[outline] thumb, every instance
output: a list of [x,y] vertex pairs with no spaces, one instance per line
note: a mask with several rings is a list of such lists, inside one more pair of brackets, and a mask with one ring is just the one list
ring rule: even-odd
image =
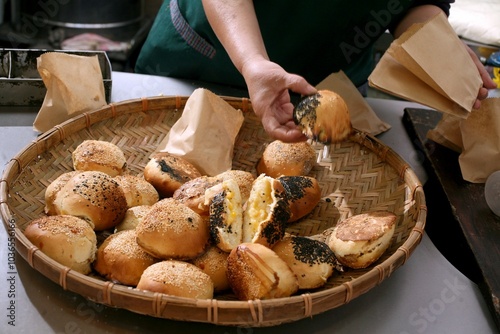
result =
[[317,89],[306,81],[303,77],[294,74],[290,74],[288,78],[287,88],[293,92],[296,93],[300,94],[305,96],[315,94],[317,91]]

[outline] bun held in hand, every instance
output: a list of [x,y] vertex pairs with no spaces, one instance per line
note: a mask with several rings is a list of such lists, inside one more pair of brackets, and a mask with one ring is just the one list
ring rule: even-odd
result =
[[334,143],[342,141],[348,138],[353,131],[348,107],[342,97],[336,93],[328,90],[321,90],[314,94],[303,98],[294,109],[293,115],[295,124],[299,126],[304,134],[310,139],[326,144]]

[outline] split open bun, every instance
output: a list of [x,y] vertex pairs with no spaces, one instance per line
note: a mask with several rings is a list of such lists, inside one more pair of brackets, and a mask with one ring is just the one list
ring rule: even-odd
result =
[[84,220],[74,216],[68,215],[55,215],[53,216],[44,216],[31,221],[24,231],[24,234],[31,243],[38,248],[49,257],[61,264],[83,274],[87,274],[91,272],[91,265],[95,258],[97,247],[97,240],[95,232],[89,224]]
[[269,176],[276,178],[283,175],[307,175],[316,164],[317,158],[315,150],[309,142],[299,142],[287,143],[279,140],[275,140],[267,145],[256,167],[259,174],[263,173]]
[[55,213],[59,215],[71,215],[80,217],[84,219],[92,225],[96,231],[106,230],[114,227],[120,223],[124,217],[128,207],[124,192],[118,183],[110,176],[104,172],[96,171],[84,171],[77,174],[70,178],[64,186],[59,190],[53,203]]
[[113,177],[124,173],[127,168],[126,159],[122,150],[116,145],[110,142],[97,140],[86,140],[79,144],[73,152],[72,155],[73,168],[76,170],[85,171],[101,171]]
[[186,260],[193,259],[202,254],[208,246],[210,238],[209,233],[208,222],[195,212],[183,204],[172,198],[165,198],[152,205],[149,211],[136,226],[138,244],[153,256],[162,259],[169,259]]
[[228,269],[227,276],[231,287],[238,299],[243,300],[266,299],[287,297],[297,292],[299,287],[297,277],[283,259],[282,259],[272,250],[264,245],[253,243],[243,243],[231,251],[228,257]]
[[301,236],[286,235],[283,239],[278,242],[272,249],[277,255],[287,263],[298,279],[299,289],[313,289],[323,286],[332,275],[337,263],[335,256],[333,252],[326,243],[316,240]]
[[321,199],[321,190],[318,182],[315,178],[308,176],[282,176],[278,178],[286,192],[286,196],[290,209],[290,216],[289,223],[296,221],[310,213],[317,205]]
[[186,182],[182,185],[174,192],[173,197],[186,205],[202,216],[209,216],[209,203],[211,199],[221,188],[215,188],[211,191],[207,193],[207,190],[219,185],[226,180],[233,179],[238,185],[243,203],[248,199],[253,182],[255,178],[252,173],[240,170],[229,170],[214,176],[202,176]]
[[352,216],[340,222],[336,225],[326,241],[328,245],[335,254],[339,262],[345,266],[355,269],[366,268],[380,258],[390,245],[395,229],[397,216],[390,211],[376,211],[368,212]]
[[243,205],[239,187],[235,180],[229,179],[222,182],[220,191],[212,198],[209,211],[209,222],[210,234],[213,241],[221,250],[229,252],[242,242],[243,216]]
[[161,293],[174,296],[198,299],[209,299],[213,298],[214,289],[212,280],[208,274],[204,273],[201,269],[190,263],[182,261],[172,260],[165,260],[154,264],[148,267],[143,273],[137,286],[138,289]]
[[159,194],[160,198],[172,197],[173,193],[183,184],[193,179],[201,176],[200,171],[195,166],[185,159],[166,152],[157,152],[152,155],[151,158],[146,165],[143,172],[145,180],[152,184]]
[[136,239],[136,230],[127,230],[112,234],[98,247],[96,260],[94,263],[94,269],[105,278],[114,282],[118,282],[125,285],[133,286],[137,285],[144,270],[151,265],[158,261],[137,244]]
[[287,222],[290,217],[290,210],[282,184],[276,179],[262,174],[254,180],[247,202],[243,205],[238,186],[235,181],[230,179],[206,191],[214,191],[215,195],[210,199],[210,214],[209,218],[211,238],[216,245],[225,251],[229,252],[241,243],[258,243],[271,247],[284,236]]
[[248,200],[245,205],[243,216],[242,242],[249,243],[247,242],[258,243],[266,246],[271,247],[283,237],[285,233],[286,224],[290,218],[290,211],[283,186],[278,180],[261,173],[253,183],[252,189]]

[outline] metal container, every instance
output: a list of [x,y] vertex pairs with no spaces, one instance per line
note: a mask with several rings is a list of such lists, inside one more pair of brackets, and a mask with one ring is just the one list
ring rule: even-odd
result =
[[38,71],[37,66],[37,58],[42,54],[46,52],[61,52],[83,56],[93,56],[97,55],[102,74],[106,100],[109,104],[111,97],[112,82],[111,75],[112,71],[111,64],[105,52],[99,51],[79,51],[32,49],[0,49],[0,106],[41,106],[45,97],[47,91]]
[[45,23],[56,26],[71,28],[97,29],[106,28],[114,28],[121,27],[136,23],[142,19],[143,13],[143,0],[109,0],[105,1],[93,0],[74,0],[56,1],[22,0],[22,13],[31,16],[35,23]]

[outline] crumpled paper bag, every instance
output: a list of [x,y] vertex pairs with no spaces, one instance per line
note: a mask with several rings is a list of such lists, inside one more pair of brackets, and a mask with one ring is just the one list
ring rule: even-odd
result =
[[49,130],[54,126],[82,113],[92,110],[100,108],[106,105],[105,92],[102,74],[97,56],[82,56],[69,54],[61,52],[47,52],[37,58],[37,68],[47,90],[44,100],[35,120],[33,124],[33,130],[43,132]]
[[484,183],[490,174],[500,169],[500,98],[489,98],[482,101],[480,109],[472,111],[470,115],[467,119],[460,122],[460,128],[463,144],[463,150],[459,157],[459,162],[463,177],[467,181],[475,183]]
[[449,23],[445,14],[441,12],[426,22],[413,25],[397,39],[392,42],[389,48],[382,57],[369,78],[369,84],[373,87],[402,98],[428,106],[439,111],[449,113],[465,119],[468,116],[477,97],[482,81],[476,66],[460,40]]
[[463,119],[453,115],[445,113],[443,113],[441,119],[435,127],[435,128],[428,131],[426,136],[433,141],[442,145],[456,152],[461,153],[463,149],[463,145],[462,136],[460,129],[460,124]]
[[335,92],[341,96],[345,101],[348,107],[352,124],[354,128],[369,133],[373,135],[377,135],[390,129],[390,125],[380,120],[373,110],[363,97],[356,87],[343,71],[339,71],[331,74],[315,87],[319,90],[323,89]]
[[232,168],[233,153],[235,140],[244,120],[243,112],[234,108],[220,97],[204,88],[197,88],[190,96],[186,102],[182,115],[176,122],[162,142],[158,146],[156,151],[168,152],[185,159],[191,163],[204,175],[214,176]]

